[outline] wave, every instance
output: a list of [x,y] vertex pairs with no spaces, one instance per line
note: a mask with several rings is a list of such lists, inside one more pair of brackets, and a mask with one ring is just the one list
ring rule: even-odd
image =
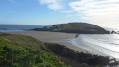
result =
[[102,35],[98,34],[100,35],[97,34],[93,35],[81,34],[81,36],[80,34],[78,38],[72,40],[72,44],[73,44],[78,47],[81,48],[85,49],[94,53],[100,54],[104,54],[112,56],[116,58],[119,58],[119,35],[105,34],[100,34]]

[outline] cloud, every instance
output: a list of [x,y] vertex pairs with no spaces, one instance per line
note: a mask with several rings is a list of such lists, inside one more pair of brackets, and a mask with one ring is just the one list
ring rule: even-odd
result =
[[84,15],[80,17],[82,18],[89,21],[90,22],[94,23],[92,24],[97,24],[102,26],[106,26],[111,27],[109,26],[114,27],[119,27],[119,0],[80,0],[82,1],[78,1],[70,2],[69,5],[73,11],[77,12],[78,14],[82,14]]
[[58,0],[37,0],[41,3],[39,4],[44,4],[48,5],[49,10],[50,9],[57,10],[62,9],[62,7],[59,2]]
[[[79,17],[83,20],[90,22],[92,24],[94,24],[102,26],[115,27],[119,27],[119,0],[69,0],[71,1],[67,0],[37,0],[39,1],[41,5],[48,5],[46,6],[50,9],[57,10],[59,10],[59,12],[64,13],[66,13],[67,16],[65,17],[74,17],[79,18]],[[72,14],[74,14],[77,16],[72,16]]]
[[66,13],[70,13],[74,12],[70,10],[68,11],[61,11],[59,12]]
[[7,0],[11,3],[15,3],[15,1],[13,0]]

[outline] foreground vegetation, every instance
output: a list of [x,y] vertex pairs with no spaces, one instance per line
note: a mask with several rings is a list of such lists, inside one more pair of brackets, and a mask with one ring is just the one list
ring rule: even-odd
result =
[[31,67],[72,67],[103,67],[109,65],[111,67],[112,67],[119,64],[119,62],[114,59],[111,59],[108,57],[101,56],[89,54],[80,52],[82,53],[77,52],[65,47],[58,44],[49,43],[45,43],[33,38],[29,36],[19,35],[15,34],[1,33],[0,34],[0,67]]
[[66,24],[61,24],[49,26],[43,27],[45,28],[36,28],[32,30],[43,31],[51,31],[60,32],[73,33],[86,34],[109,34],[109,31],[107,31],[103,28],[99,26],[86,23],[70,23]]
[[7,66],[12,67],[71,67],[67,65],[66,65],[62,62],[61,62],[59,57],[58,59],[58,57],[51,54],[52,53],[47,52],[44,50],[43,50],[42,46],[43,48],[43,42],[41,42],[31,37],[19,35],[14,35],[2,33],[0,33],[0,67],[9,67]]

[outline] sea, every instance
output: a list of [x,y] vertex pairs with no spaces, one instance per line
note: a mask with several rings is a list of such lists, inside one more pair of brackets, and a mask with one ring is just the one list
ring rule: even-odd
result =
[[106,56],[110,56],[116,58],[118,58],[119,60],[119,34],[80,34],[78,38],[74,39],[71,40],[72,44],[80,48],[82,48],[91,52],[95,54],[103,55]]
[[0,32],[4,32],[17,31],[22,31],[31,29],[44,27],[44,25],[0,25]]
[[[104,56],[108,56],[119,59],[119,34],[81,34],[77,37],[79,38],[75,38],[71,39],[71,43],[76,46],[80,48],[82,48],[89,51],[90,52],[94,54],[103,55]],[[115,29],[109,28],[107,29],[111,31],[113,30],[117,32],[119,31],[119,29]]]
[[[75,38],[71,39],[71,43],[75,46],[80,47],[78,48],[82,48],[91,52],[95,54],[103,55],[106,56],[110,56],[116,58],[118,58],[119,60],[119,34],[80,34],[78,38]],[[0,25],[0,32],[4,32],[17,31],[22,31],[31,29],[45,27],[42,25]],[[119,30],[119,29],[114,29],[117,31]],[[110,28],[109,30],[111,30]]]

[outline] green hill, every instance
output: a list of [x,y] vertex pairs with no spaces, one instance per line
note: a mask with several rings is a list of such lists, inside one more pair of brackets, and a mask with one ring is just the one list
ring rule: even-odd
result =
[[70,23],[66,24],[61,24],[49,26],[47,26],[43,28],[37,28],[32,30],[46,31],[51,31],[60,32],[73,33],[86,34],[109,34],[109,31],[107,31],[103,28],[99,26],[86,23]]

